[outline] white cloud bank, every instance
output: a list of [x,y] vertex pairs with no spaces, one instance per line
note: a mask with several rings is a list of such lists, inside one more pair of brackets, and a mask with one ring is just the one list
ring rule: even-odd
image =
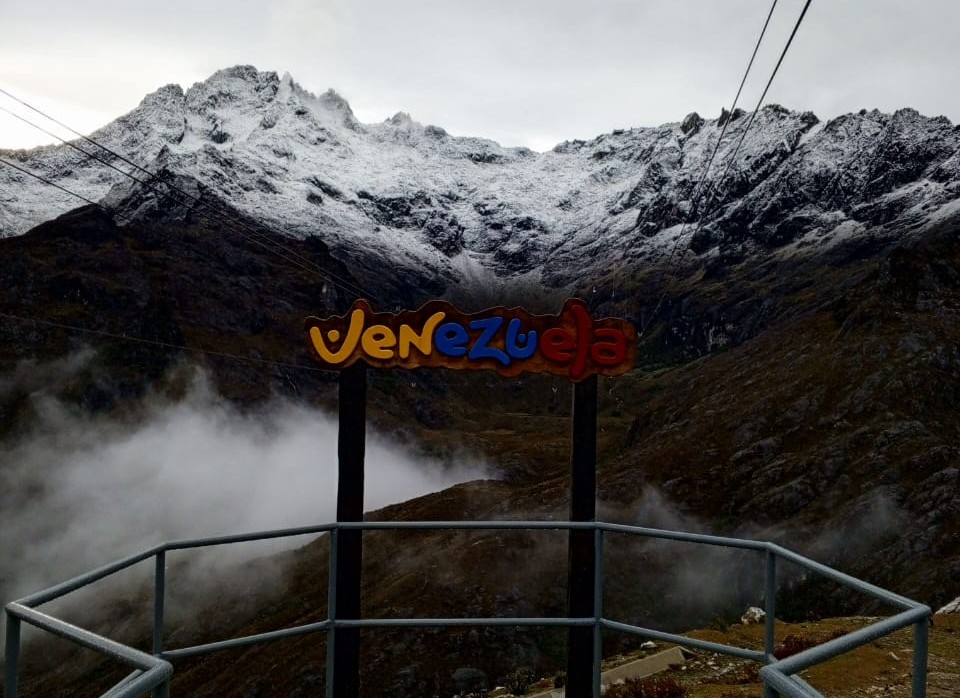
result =
[[[334,419],[315,410],[280,401],[254,415],[243,414],[214,395],[201,378],[185,399],[174,404],[157,401],[132,423],[72,413],[62,404],[41,394],[35,396],[42,417],[29,434],[0,448],[0,587],[7,601],[165,540],[317,524],[335,520],[337,477],[337,426]],[[405,448],[368,432],[367,444],[365,510],[372,510],[485,475],[485,468],[477,462],[457,466],[420,458]]]

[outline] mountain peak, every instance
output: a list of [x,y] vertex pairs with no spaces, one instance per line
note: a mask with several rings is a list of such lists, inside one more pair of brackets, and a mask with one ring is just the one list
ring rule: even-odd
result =
[[355,118],[352,110],[347,100],[332,88],[330,88],[318,98],[321,104],[329,110],[343,115],[346,117]]
[[386,120],[386,122],[396,126],[405,125],[412,125],[414,121],[408,112],[399,111],[395,114]]
[[161,103],[182,102],[184,98],[184,92],[182,88],[179,84],[172,83],[163,86],[152,92],[147,94],[141,101],[141,106]]
[[204,82],[214,82],[226,79],[238,79],[256,84],[265,79],[279,80],[275,71],[267,71],[261,72],[255,66],[249,65],[235,65],[217,71]]

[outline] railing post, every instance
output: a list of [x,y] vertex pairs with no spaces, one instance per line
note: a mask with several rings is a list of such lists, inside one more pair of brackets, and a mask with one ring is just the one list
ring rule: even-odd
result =
[[165,595],[165,551],[162,550],[155,555],[155,579],[154,604],[153,649],[153,655],[160,655],[164,648],[164,617]]
[[[154,620],[153,629],[153,654],[158,657],[164,650],[164,617],[165,595],[165,550],[161,550],[155,556]],[[165,681],[162,685],[152,690],[152,698],[169,698],[169,681]]]
[[[777,589],[776,576],[776,553],[768,548],[765,553],[765,641],[764,645],[765,663],[768,664],[776,660],[773,655],[775,646],[776,598]],[[773,688],[764,683],[764,698],[773,698],[777,695]]]
[[927,665],[929,622],[928,617],[914,625],[914,652],[913,663],[912,698],[925,698],[926,694]]
[[593,698],[601,698],[602,639],[601,630],[603,592],[603,531],[597,526],[594,530],[595,543],[594,608],[593,643]]
[[20,619],[7,610],[6,615],[5,673],[4,694],[5,698],[16,698],[18,694],[18,680],[20,640]]
[[[329,533],[328,592],[327,604],[328,608],[327,616],[330,621],[335,623],[337,617],[336,612],[337,605],[336,596],[337,563],[338,557],[338,527],[334,527]],[[327,632],[327,648],[325,686],[325,698],[334,698],[334,681],[336,654],[335,650],[336,628],[334,624]]]

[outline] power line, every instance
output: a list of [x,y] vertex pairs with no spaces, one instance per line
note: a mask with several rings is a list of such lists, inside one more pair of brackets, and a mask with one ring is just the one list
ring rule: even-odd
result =
[[168,349],[172,349],[222,358],[227,358],[244,362],[264,364],[277,367],[297,369],[325,373],[337,373],[337,372],[308,365],[242,356],[225,352],[192,347],[139,337],[134,335],[120,334],[107,331],[90,329],[64,323],[36,318],[28,318],[0,311],[0,317],[19,322],[46,326],[78,333],[83,333],[123,341],[149,345]]
[[[288,257],[261,240],[270,240],[261,233],[230,213],[164,180],[163,184],[179,193],[200,207],[209,209],[223,222],[227,223],[227,229],[236,233],[248,241],[263,247],[285,260],[319,276],[329,282],[358,297],[367,297],[383,304],[382,300],[368,293],[328,270],[321,272],[311,261],[277,241],[269,242],[296,259]],[[178,201],[169,193],[162,192],[149,182],[140,179],[98,156],[83,149],[75,144],[25,118],[1,106],[1,110],[60,141],[69,147],[105,165],[156,193],[182,204],[182,200]],[[117,152],[84,135],[0,87],[1,93],[75,134],[85,141],[101,149],[154,179],[156,175]],[[251,238],[229,224],[247,229],[258,238]]]
[[[140,165],[124,156],[51,116],[38,108],[15,96],[5,89],[0,88],[0,93],[6,96],[77,136],[86,142],[110,154],[153,179],[156,175]],[[215,212],[227,216],[219,208],[190,194],[168,182],[164,182],[167,186],[201,206],[209,207]],[[75,147],[63,138],[47,130],[4,108],[0,107],[4,111],[68,145]],[[253,233],[258,234],[255,230],[238,219],[233,219],[238,223],[246,227]],[[310,261],[292,251],[288,250],[309,265]],[[130,175],[121,171],[124,175]],[[107,163],[97,158],[101,162]]]
[[[1,157],[0,162],[12,168],[30,176],[44,183],[54,187],[87,203],[95,206],[111,215],[127,221],[131,223],[137,223],[133,219],[118,212],[109,210],[101,204],[91,200],[79,194],[53,182],[47,178],[16,165]],[[303,265],[297,264],[298,267],[309,273],[315,273],[314,269]],[[255,240],[250,240],[253,242],[276,254],[276,251]],[[238,231],[234,231],[242,236],[244,235]],[[280,254],[281,258],[288,259]],[[164,196],[170,196],[167,194],[160,194]],[[0,110],[4,110],[1,106]],[[97,159],[96,156],[91,156]]]
[[[771,85],[807,12],[812,0],[806,0],[805,4],[782,51],[778,60],[750,118],[743,131],[732,156],[728,161],[726,167],[714,187],[711,188],[711,193],[715,194],[719,186],[725,178],[737,156],[746,136],[756,117]],[[703,217],[699,219],[702,226]],[[707,203],[712,203],[712,200]]]
[[[182,205],[184,200],[178,200],[170,194],[161,192],[152,184],[129,173],[100,157],[81,148],[74,143],[70,142],[56,134],[13,112],[0,105],[0,110],[54,138],[58,139],[67,146],[129,178],[156,193],[169,198]],[[307,264],[303,264],[287,257],[268,247],[266,248],[287,261],[298,266],[307,271],[314,272],[313,268]],[[263,243],[255,239],[245,238],[254,243],[266,247]],[[242,236],[239,231],[234,231]],[[149,173],[151,178],[155,176]]]
[[[710,168],[718,152],[724,136],[734,117],[734,113],[744,86],[747,80],[777,4],[779,0],[773,0],[769,11],[757,40],[726,119],[702,174],[700,178],[692,191],[691,204],[691,215],[696,216],[699,209],[699,205]],[[653,311],[641,328],[639,335],[643,336],[658,313],[666,294],[667,283],[665,283],[657,303]],[[669,270],[688,223],[684,220],[666,261],[666,265]]]
[[[710,193],[714,196],[708,200],[703,212],[698,216],[697,226],[694,235],[700,232],[705,218],[714,199],[719,186],[726,177],[741,148],[746,136],[760,109],[763,101],[784,59],[812,1],[807,0],[800,14],[760,97],[755,108],[743,130],[734,151],[721,175],[710,188]],[[647,321],[643,326],[639,334],[643,335],[657,315],[666,295],[668,282],[664,285],[657,303]],[[747,73],[752,64],[777,2],[774,0],[773,4],[749,63]],[[682,238],[685,226],[684,222],[667,262],[669,265]],[[734,116],[732,108],[724,127],[731,122]],[[741,91],[746,79],[746,74],[740,86]],[[720,147],[719,138],[714,153]],[[701,180],[706,180],[706,170]],[[674,268],[671,281],[676,272]]]
[[[80,333],[84,333],[103,337],[173,349],[248,362],[265,364],[279,367],[292,368],[328,373],[333,373],[331,371],[306,365],[240,356],[224,352],[195,348],[129,335],[97,330],[36,318],[26,318],[6,312],[0,312],[0,317],[21,322],[43,325]],[[14,169],[86,202],[102,210],[107,211],[102,205],[55,183],[44,177],[10,162],[0,157],[0,162]],[[129,218],[116,212],[108,212],[112,215],[134,222]]]
[[[726,119],[699,181],[693,191],[694,195],[691,202],[691,214],[696,215],[700,199],[703,193],[704,186],[712,164],[718,152],[728,128],[734,118],[734,113],[740,97],[776,7],[779,0],[773,0],[769,11],[737,91]],[[681,238],[687,221],[684,221],[679,235],[668,259],[668,265],[674,254]]]
[[[44,177],[12,163],[1,157],[0,162],[10,167],[68,194],[84,201],[99,208],[103,209],[102,205],[87,198],[60,185],[55,183]],[[119,217],[124,218],[121,214],[117,214]]]

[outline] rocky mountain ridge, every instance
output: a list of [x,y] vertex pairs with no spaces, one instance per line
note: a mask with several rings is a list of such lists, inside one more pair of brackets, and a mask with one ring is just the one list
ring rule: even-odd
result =
[[[672,257],[675,247],[699,263],[716,257],[728,264],[748,258],[813,254],[852,238],[893,240],[960,213],[960,130],[943,117],[927,118],[908,108],[892,114],[864,110],[822,123],[814,114],[764,106],[737,152],[748,119],[742,111],[707,120],[696,114],[663,126],[616,130],[588,141],[564,142],[545,153],[502,147],[489,140],[451,136],[440,127],[420,124],[403,112],[379,124],[360,124],[345,100],[333,90],[314,96],[288,76],[237,65],[185,90],[170,84],[147,96],[136,109],[95,133],[92,137],[158,175],[174,176],[183,185],[225,202],[276,231],[294,237],[320,236],[337,256],[374,286],[386,265],[424,297],[479,280],[495,285],[509,279],[568,291],[613,269],[625,271],[647,268]],[[171,206],[119,174],[63,145],[2,154],[61,185],[136,218]],[[78,205],[75,199],[4,167],[0,174],[0,236],[15,235]],[[696,186],[725,123],[727,128],[696,211]]]

